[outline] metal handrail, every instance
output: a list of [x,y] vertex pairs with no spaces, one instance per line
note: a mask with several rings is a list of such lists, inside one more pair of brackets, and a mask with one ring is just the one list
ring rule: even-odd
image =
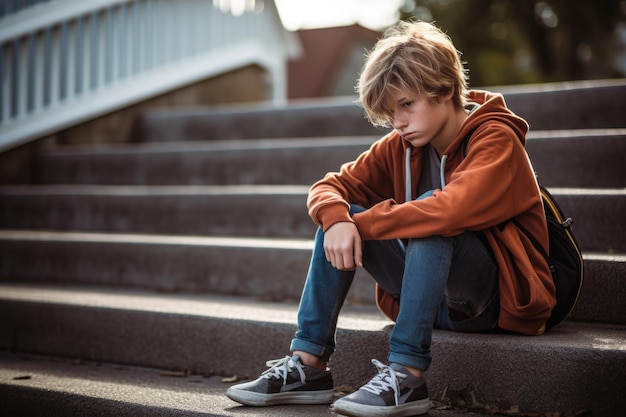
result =
[[53,0],[0,19],[0,150],[7,149],[36,138],[181,86],[250,64],[256,64],[268,70],[271,86],[271,100],[281,101],[286,98],[286,61],[298,53],[298,45],[292,34],[283,28],[272,0],[256,0],[265,6],[236,16],[225,7],[229,0]]

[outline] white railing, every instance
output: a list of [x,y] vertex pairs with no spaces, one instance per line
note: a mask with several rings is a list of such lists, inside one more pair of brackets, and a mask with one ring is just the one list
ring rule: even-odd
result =
[[0,151],[153,96],[242,66],[256,64],[268,70],[269,79],[268,99],[278,101],[286,100],[286,61],[299,53],[299,46],[292,34],[284,30],[272,0],[50,0],[5,17],[0,22]]

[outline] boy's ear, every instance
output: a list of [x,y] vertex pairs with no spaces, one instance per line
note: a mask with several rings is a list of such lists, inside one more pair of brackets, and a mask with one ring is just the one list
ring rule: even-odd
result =
[[437,98],[438,102],[443,103],[444,103],[451,100],[454,95],[454,93],[455,91],[453,87],[449,92],[446,93],[441,95]]

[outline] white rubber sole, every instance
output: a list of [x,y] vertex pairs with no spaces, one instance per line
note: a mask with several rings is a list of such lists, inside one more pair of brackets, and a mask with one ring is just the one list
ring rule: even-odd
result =
[[334,403],[333,407],[335,413],[352,417],[408,417],[428,413],[430,407],[430,403],[429,399],[425,399],[395,406],[375,406],[360,404],[349,401],[343,401],[340,399]]
[[275,405],[298,404],[302,405],[329,404],[333,402],[334,390],[311,391],[289,392],[269,394],[260,393],[230,388],[226,392],[227,397],[234,401],[238,402],[244,405],[253,406],[266,406]]

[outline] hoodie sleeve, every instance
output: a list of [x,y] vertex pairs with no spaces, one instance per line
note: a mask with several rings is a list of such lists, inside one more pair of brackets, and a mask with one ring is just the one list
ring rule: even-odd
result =
[[357,214],[353,218],[363,239],[383,239],[422,237],[437,235],[452,236],[459,234],[466,230],[482,230],[499,224],[529,209],[539,201],[536,179],[523,145],[523,141],[509,125],[498,121],[483,123],[474,133],[469,144],[467,156],[463,157],[461,147],[457,148],[456,152],[448,157],[448,162],[445,168],[447,184],[443,190],[436,190],[432,197],[399,204],[393,201],[383,201],[365,212]]
[[394,181],[390,176],[390,167],[393,163],[395,152],[389,149],[399,145],[388,141],[397,142],[391,133],[373,144],[368,150],[364,152],[354,161],[345,164],[341,167],[339,172],[328,173],[323,179],[315,183],[310,189],[307,204],[310,216],[316,224],[321,225],[324,231],[337,222],[346,221],[352,222],[349,212],[350,202],[368,208],[380,201],[393,195]]

